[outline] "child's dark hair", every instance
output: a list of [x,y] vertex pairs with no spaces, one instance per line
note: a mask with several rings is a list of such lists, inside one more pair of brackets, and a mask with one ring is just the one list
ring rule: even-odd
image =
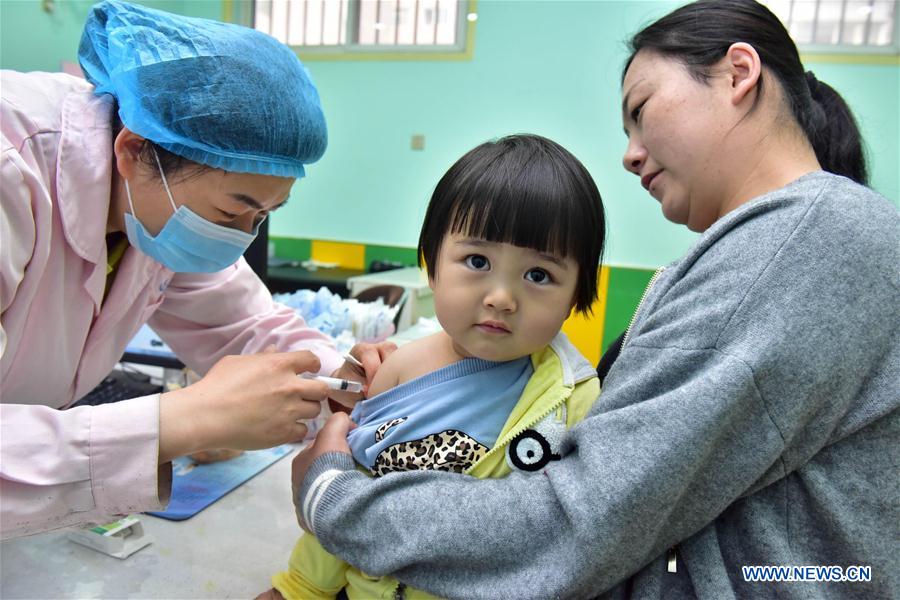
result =
[[461,233],[492,242],[511,244],[574,259],[579,268],[579,279],[574,298],[576,310],[589,315],[592,303],[597,297],[597,279],[605,238],[605,218],[600,193],[586,168],[570,153],[555,142],[537,135],[519,134],[483,143],[460,158],[438,182],[427,209],[418,244],[420,266],[427,265],[431,278],[436,276],[436,264],[440,247],[447,233]]
[[[762,63],[780,83],[791,112],[808,139],[822,168],[827,171],[846,176],[862,184],[867,184],[868,175],[860,132],[848,106],[833,88],[817,80],[811,72],[804,72],[796,46],[779,19],[767,8],[754,0],[700,0],[675,10],[635,34],[628,45],[631,52],[622,74],[623,79],[636,54],[642,50],[650,50],[681,61],[698,81],[707,82],[710,67],[724,57],[729,47],[736,42],[747,42],[758,52]],[[763,89],[763,74],[759,78],[759,91]]]

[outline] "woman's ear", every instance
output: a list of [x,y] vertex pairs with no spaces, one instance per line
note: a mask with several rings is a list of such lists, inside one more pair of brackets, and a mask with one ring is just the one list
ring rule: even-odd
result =
[[140,160],[140,154],[146,139],[125,127],[123,127],[114,140],[114,148],[115,164],[118,172],[122,178],[127,180],[133,179],[137,171]]
[[725,65],[731,85],[731,102],[735,105],[741,104],[745,99],[752,99],[752,92],[757,91],[761,74],[761,59],[753,46],[744,42],[738,42],[731,45],[725,55]]

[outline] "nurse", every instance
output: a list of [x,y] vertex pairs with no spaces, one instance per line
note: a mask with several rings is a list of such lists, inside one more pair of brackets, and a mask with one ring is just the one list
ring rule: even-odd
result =
[[[172,459],[186,453],[223,447],[257,449],[302,439],[307,431],[301,420],[315,417],[328,391],[324,384],[296,377],[304,372],[351,374],[328,338],[309,328],[292,310],[277,304],[241,256],[264,219],[287,201],[292,185],[326,149],[326,126],[316,89],[294,52],[270,37],[250,29],[109,1],[93,7],[83,34],[78,56],[88,81],[61,74],[2,72],[2,257],[0,261],[0,373],[2,377],[0,527],[5,538],[104,518],[108,515],[163,508],[170,492]],[[95,407],[66,408],[100,382],[118,360],[129,340],[147,321],[188,366],[206,377],[182,390]],[[372,374],[390,345],[360,345],[353,352]]]

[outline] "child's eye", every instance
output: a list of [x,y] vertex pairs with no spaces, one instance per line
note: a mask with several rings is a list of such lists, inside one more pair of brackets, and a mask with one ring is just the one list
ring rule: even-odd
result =
[[231,213],[228,212],[221,209],[218,210],[223,214],[223,216],[227,219],[232,220],[237,219],[239,215]]
[[535,268],[528,271],[525,276],[526,280],[530,281],[537,284],[547,284],[552,282],[550,275],[544,270],[539,268]]
[[489,268],[490,264],[487,258],[481,255],[474,254],[466,257],[465,260],[465,264],[470,268],[477,270],[485,270]]

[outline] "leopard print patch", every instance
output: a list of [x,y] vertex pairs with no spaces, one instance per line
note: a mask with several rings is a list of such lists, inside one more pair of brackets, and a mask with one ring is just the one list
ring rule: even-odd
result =
[[488,448],[463,432],[455,430],[447,430],[421,439],[395,444],[385,449],[377,456],[371,471],[376,477],[388,473],[415,470],[440,470],[460,473],[467,469],[488,452]]
[[406,421],[408,417],[393,419],[382,424],[378,427],[375,433],[375,441],[378,442],[383,440],[387,431],[393,427],[402,423]]

